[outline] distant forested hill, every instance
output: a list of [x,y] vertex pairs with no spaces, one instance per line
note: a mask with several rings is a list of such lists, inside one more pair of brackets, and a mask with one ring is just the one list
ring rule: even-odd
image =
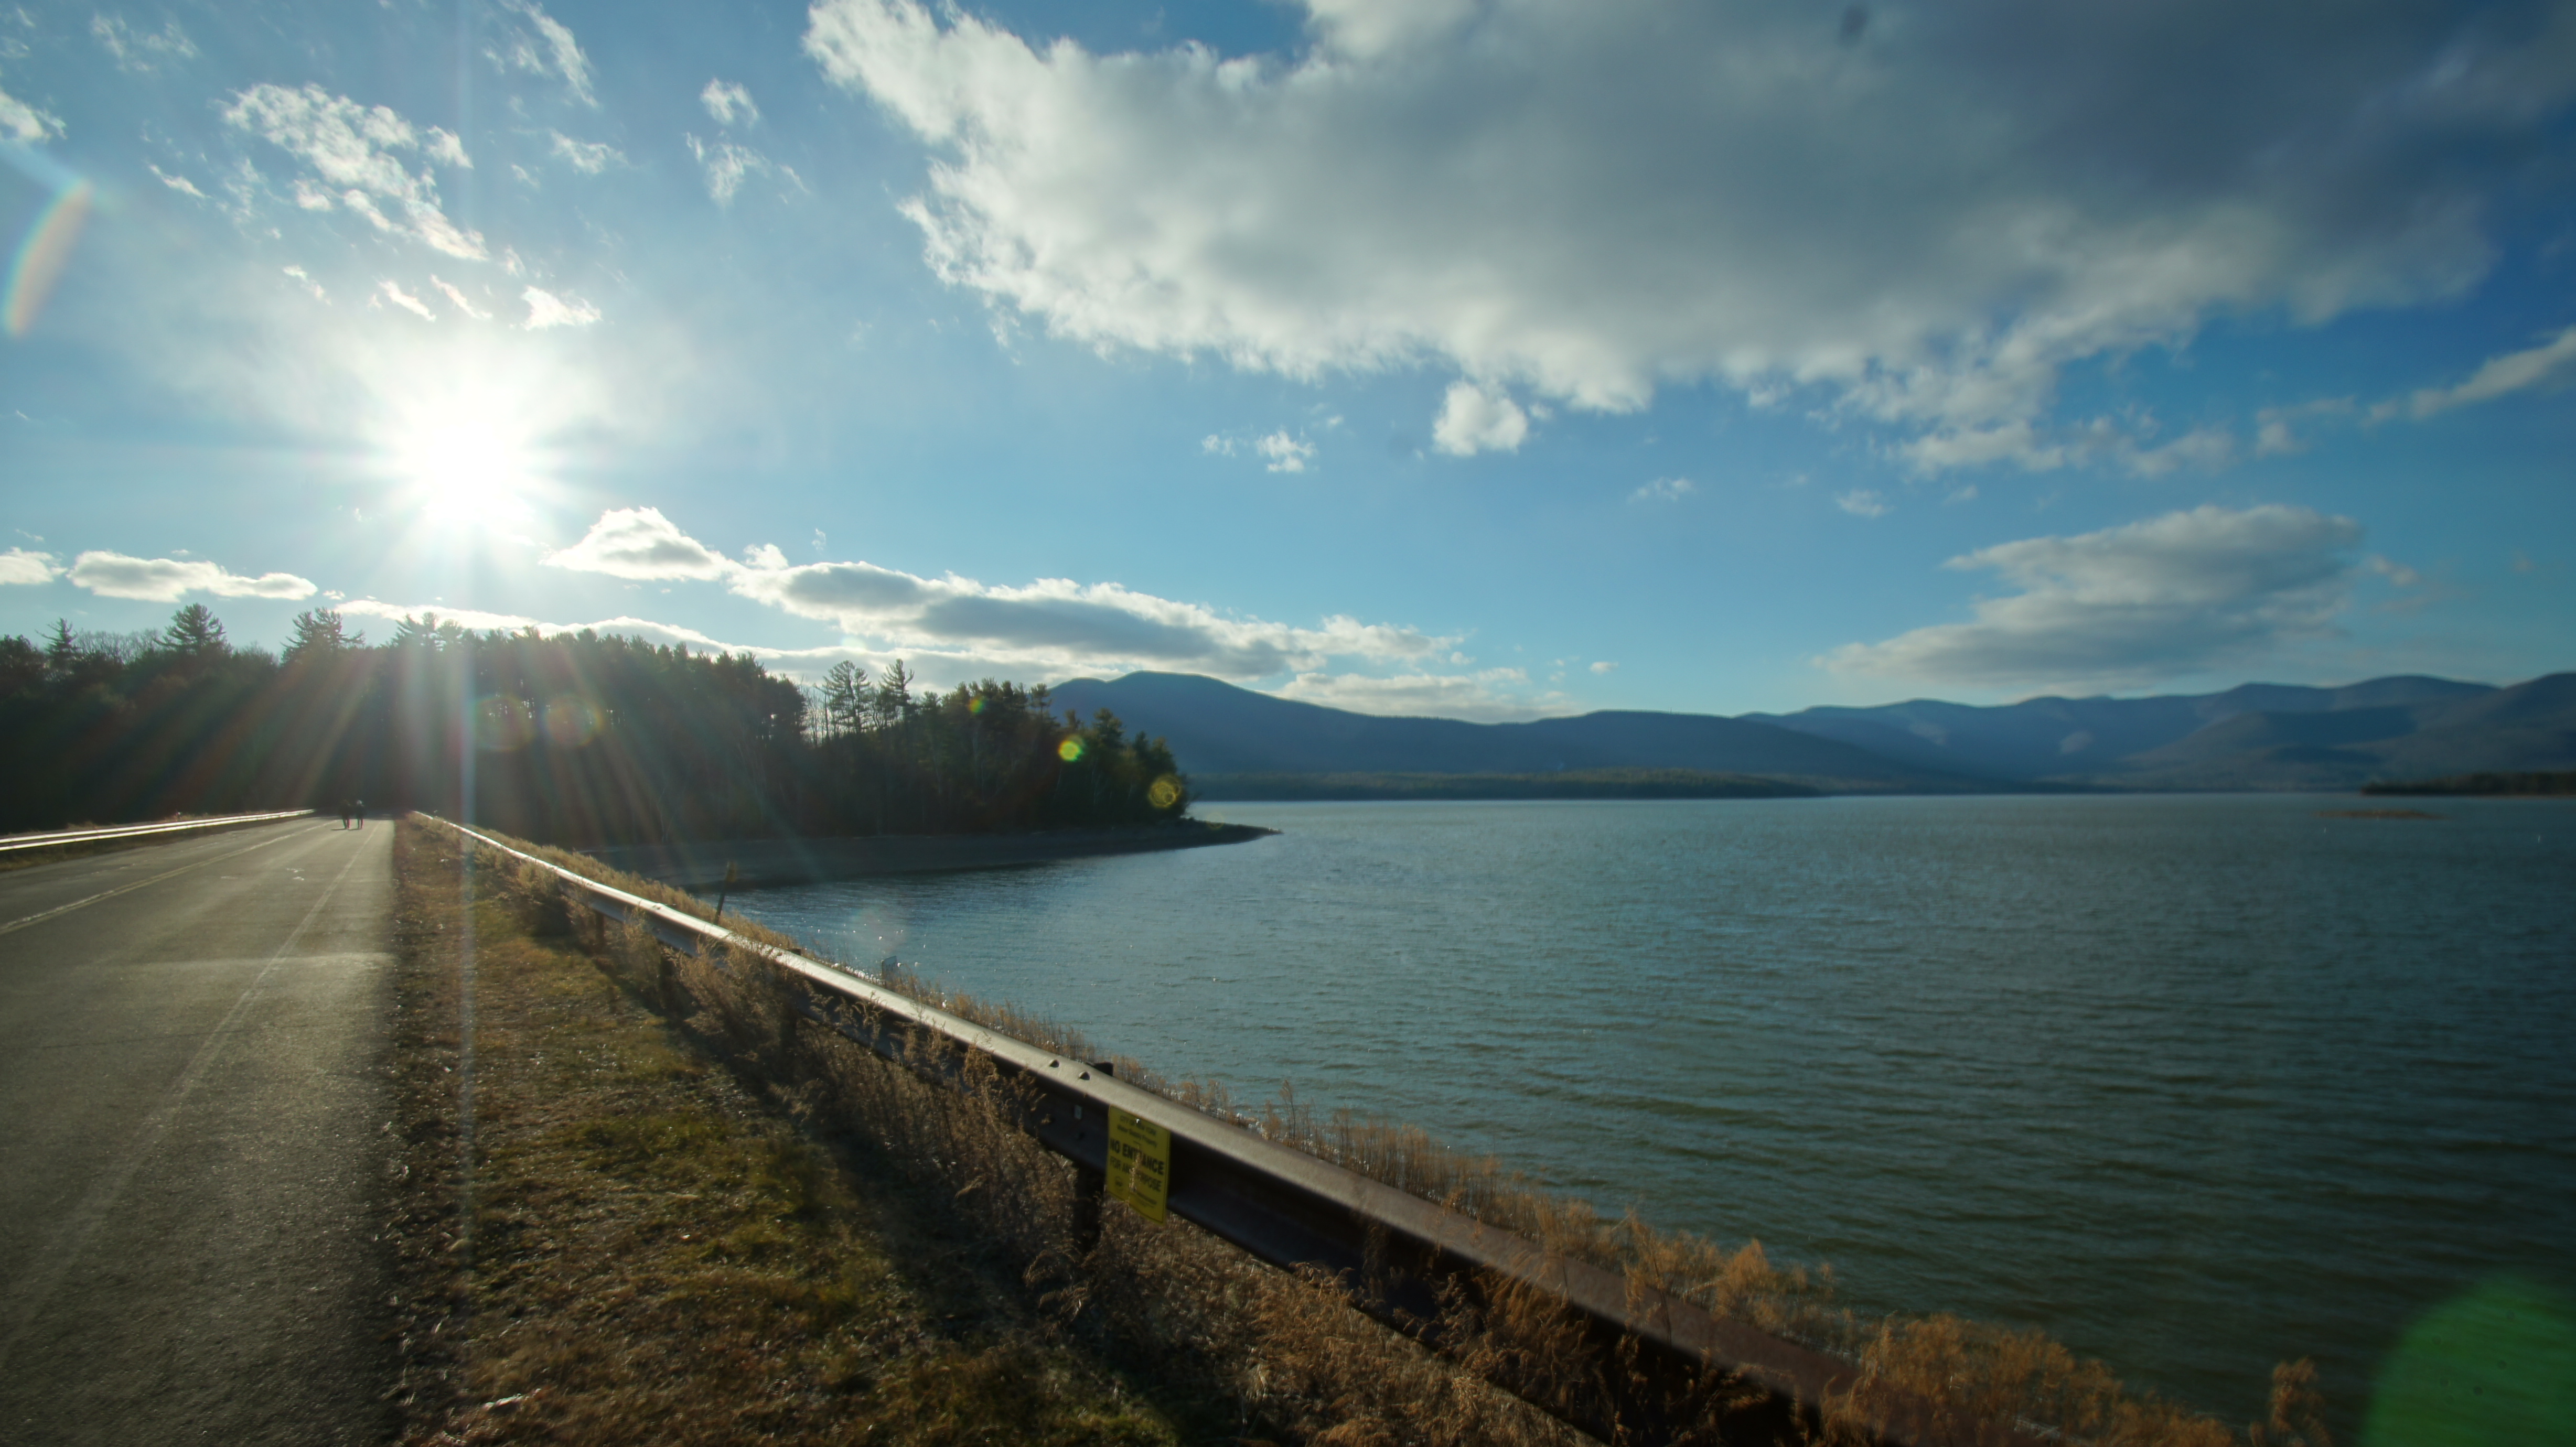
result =
[[1671,770],[1769,777],[1836,791],[1941,791],[2067,787],[2131,789],[2347,789],[2375,779],[2414,779],[2482,772],[2576,769],[2576,674],[2556,674],[2506,688],[2425,677],[2389,677],[2332,689],[2256,683],[2205,696],[2042,698],[1991,708],[1924,699],[1873,708],[1823,707],[1786,715],[1719,716],[1615,711],[1512,725],[1372,716],[1271,697],[1196,675],[1136,673],[1112,681],[1077,679],[1055,687],[1057,701],[1083,711],[1105,707],[1169,739],[1178,764],[1224,794],[1235,776],[1261,776],[1266,797],[1279,797],[1289,775],[1532,775],[1558,771]]
[[2159,789],[2344,789],[2375,779],[2416,779],[2483,771],[2544,771],[2576,768],[2576,674],[2561,673],[2505,688],[2426,677],[2394,676],[2338,688],[2252,684],[2210,695],[2071,699],[2047,697],[1986,709],[1924,699],[1875,708],[1818,708],[1782,716],[1749,716],[1931,768],[1941,764],[2005,779]]
[[1665,770],[1710,775],[1751,775],[1834,789],[1957,791],[1993,786],[1953,770],[1934,769],[1765,723],[1699,715],[1621,711],[1525,723],[1483,724],[1444,719],[1371,716],[1278,698],[1196,675],[1139,672],[1111,681],[1076,679],[1054,687],[1056,703],[1083,713],[1104,707],[1168,739],[1182,769],[1212,782],[1237,776],[1431,774],[1517,776],[1584,771]]

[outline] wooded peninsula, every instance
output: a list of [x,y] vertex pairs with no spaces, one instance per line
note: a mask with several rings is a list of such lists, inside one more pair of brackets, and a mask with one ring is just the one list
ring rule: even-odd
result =
[[58,624],[43,641],[0,635],[0,831],[363,801],[374,811],[415,808],[479,820],[525,838],[578,846],[694,839],[983,833],[1144,825],[1179,819],[1191,795],[1163,740],[1135,737],[1105,708],[1086,722],[1054,710],[1047,688],[987,680],[944,692],[921,689],[900,660],[877,678],[845,661],[813,689],[768,672],[756,658],[593,633],[478,632],[432,616],[400,619],[387,642],[372,645],[330,609],[302,613],[280,653],[230,644],[223,624],[203,605],[186,606],[159,632],[105,635]]

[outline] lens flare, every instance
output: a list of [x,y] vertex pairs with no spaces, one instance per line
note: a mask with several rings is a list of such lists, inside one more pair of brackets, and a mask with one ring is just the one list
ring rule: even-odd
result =
[[510,752],[524,748],[533,740],[535,721],[527,704],[518,698],[506,695],[494,695],[483,698],[477,706],[475,729],[477,746],[487,751]]
[[603,722],[597,709],[586,700],[568,695],[549,700],[544,712],[544,728],[550,743],[559,748],[578,748],[586,745],[598,736]]
[[1067,738],[1061,742],[1057,751],[1061,760],[1069,763],[1079,761],[1084,753],[1084,742],[1078,736]]
[[1182,792],[1181,785],[1173,775],[1165,775],[1158,778],[1148,787],[1148,801],[1156,810],[1169,810],[1178,803]]
[[83,178],[62,189],[41,213],[16,254],[9,273],[5,314],[5,328],[12,338],[26,335],[67,265],[94,203],[95,191],[90,182]]

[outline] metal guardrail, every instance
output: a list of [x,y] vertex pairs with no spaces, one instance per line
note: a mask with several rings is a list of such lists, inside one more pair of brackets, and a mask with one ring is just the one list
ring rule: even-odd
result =
[[0,853],[94,842],[104,842],[194,830],[226,827],[311,816],[319,811],[304,809],[102,828],[0,838]]
[[[1167,1209],[1274,1266],[1316,1268],[1353,1286],[1352,1305],[1438,1349],[1444,1292],[1480,1304],[1508,1286],[1534,1288],[1557,1302],[1601,1364],[1593,1389],[1569,1395],[1497,1368],[1495,1383],[1606,1442],[1644,1447],[1681,1440],[1712,1399],[1736,1400],[1721,1428],[1724,1442],[1811,1443],[1819,1438],[1827,1404],[1848,1401],[1861,1379],[1857,1366],[1710,1313],[1674,1295],[1532,1242],[1115,1079],[1106,1070],[1064,1057],[796,953],[774,949],[675,909],[596,882],[447,820],[436,820],[479,844],[554,873],[572,900],[608,918],[642,923],[664,944],[696,955],[718,945],[730,956],[765,960],[807,988],[798,1008],[810,1019],[918,1073],[954,1080],[961,1072],[955,1053],[921,1049],[924,1040],[980,1053],[1003,1079],[1024,1083],[1016,1126],[1087,1173],[1107,1170],[1109,1110],[1125,1112],[1170,1132]],[[2003,1424],[1958,1425],[1918,1399],[1881,1400],[1878,1420],[1863,1438],[1884,1447],[1969,1443],[1995,1447],[2040,1447],[2044,1439]]]

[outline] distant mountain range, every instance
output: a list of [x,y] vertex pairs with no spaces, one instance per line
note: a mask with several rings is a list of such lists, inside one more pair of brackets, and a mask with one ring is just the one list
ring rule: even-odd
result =
[[2332,689],[2254,683],[2212,695],[2033,700],[1990,708],[1925,699],[1871,708],[1822,707],[1785,715],[1722,716],[1625,711],[1507,724],[1366,715],[1259,694],[1204,676],[1138,672],[1113,680],[1075,679],[1053,689],[1058,705],[1088,715],[1108,707],[1134,730],[1167,738],[1204,798],[1280,794],[1283,776],[1338,776],[1299,797],[1390,797],[1408,793],[1391,776],[1662,772],[1685,794],[1688,775],[1760,776],[1832,792],[1968,792],[2070,789],[2349,789],[2374,780],[2424,779],[2456,774],[2576,769],[2576,673],[2558,673],[2506,688],[2423,677],[2389,677]]

